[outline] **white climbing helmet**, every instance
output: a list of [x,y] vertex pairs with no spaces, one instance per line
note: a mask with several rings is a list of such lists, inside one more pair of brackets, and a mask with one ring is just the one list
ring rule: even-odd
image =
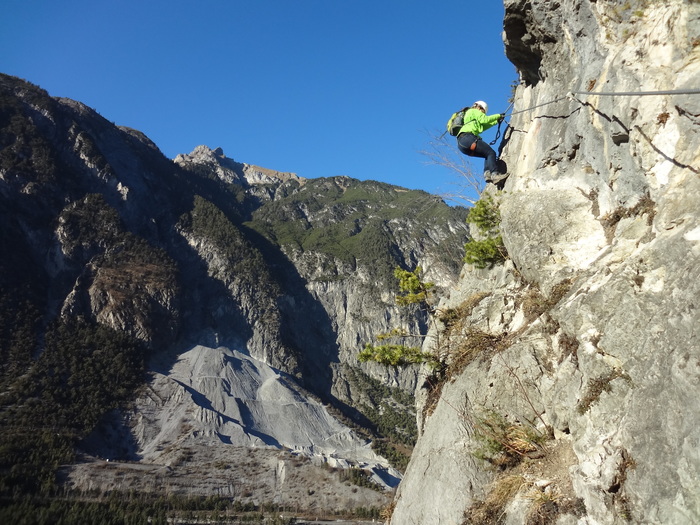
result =
[[483,108],[485,112],[488,112],[488,106],[486,102],[479,100],[474,103],[474,104],[479,106]]

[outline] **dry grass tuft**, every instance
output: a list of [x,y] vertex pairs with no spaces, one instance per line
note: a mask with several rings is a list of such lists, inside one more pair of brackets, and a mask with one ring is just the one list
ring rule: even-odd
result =
[[380,517],[386,524],[390,521],[396,506],[396,500],[392,500],[392,502],[380,511]]
[[584,414],[590,409],[591,405],[599,399],[603,392],[611,393],[612,389],[611,382],[619,377],[630,381],[630,377],[620,369],[612,369],[608,374],[595,378],[590,378],[588,382],[586,392],[579,402],[577,408],[578,414]]
[[491,334],[475,328],[469,328],[463,336],[462,342],[453,354],[452,359],[448,371],[448,379],[460,374],[468,364],[478,358],[487,359],[504,350],[508,347],[508,339],[507,334]]
[[510,422],[503,416],[494,411],[489,411],[482,416],[473,417],[465,407],[462,415],[465,427],[473,434],[480,447],[472,453],[476,458],[485,461],[502,470],[514,467],[527,457],[542,455],[542,446],[547,436],[543,435],[530,425],[524,425],[518,422]]
[[463,327],[467,319],[471,314],[474,308],[484,299],[492,294],[489,292],[477,292],[455,308],[451,308],[440,311],[439,320],[444,324],[446,333],[450,334],[459,330]]
[[559,338],[559,345],[561,352],[559,360],[560,365],[567,357],[571,357],[573,363],[578,367],[578,356],[577,352],[580,345],[576,337],[563,332]]
[[490,491],[483,501],[475,501],[465,513],[463,525],[496,525],[503,523],[504,512],[505,508],[509,503],[527,482],[523,476],[517,475],[509,475],[500,478],[493,484]]
[[525,317],[527,321],[531,322],[550,310],[569,292],[573,284],[573,279],[565,279],[554,286],[548,297],[544,296],[538,288],[534,287],[529,288],[522,299],[521,306]]
[[619,207],[599,219],[605,233],[608,243],[611,243],[614,237],[617,225],[622,219],[630,217],[639,217],[645,215],[647,216],[647,225],[652,225],[656,212],[656,204],[651,198],[649,194],[644,194],[633,208],[629,208]]

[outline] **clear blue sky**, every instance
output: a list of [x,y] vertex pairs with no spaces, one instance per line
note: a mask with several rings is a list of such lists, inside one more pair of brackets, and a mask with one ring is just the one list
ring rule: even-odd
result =
[[[424,0],[4,0],[0,20],[0,72],[24,78],[52,94],[81,101],[112,122],[144,131],[170,159],[201,144],[222,148],[231,159],[311,178],[338,175],[377,180],[439,194],[453,191],[457,176],[445,168],[429,164],[425,154],[431,135],[440,134],[450,113],[481,98],[489,103],[489,114],[506,110],[516,69],[505,58],[501,36],[504,5],[500,1]],[[473,165],[480,173],[484,163],[478,158]],[[490,140],[496,132],[492,129],[484,135]]]

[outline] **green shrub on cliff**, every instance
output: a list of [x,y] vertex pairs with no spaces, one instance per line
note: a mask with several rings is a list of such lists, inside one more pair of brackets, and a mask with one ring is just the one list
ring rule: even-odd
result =
[[[362,362],[372,361],[382,364],[392,366],[402,366],[413,364],[427,363],[435,367],[439,364],[434,355],[422,351],[420,347],[407,345],[403,342],[413,337],[421,340],[426,336],[410,334],[401,328],[395,328],[389,332],[377,336],[377,341],[395,340],[399,343],[388,343],[380,345],[374,345],[369,342],[357,357]],[[417,267],[413,272],[399,268],[395,268],[394,275],[398,281],[401,293],[396,298],[396,303],[401,306],[407,306],[416,305],[432,314],[434,311],[432,294],[431,293],[434,283],[424,282],[420,275],[422,271],[421,267]]]
[[500,231],[500,215],[498,204],[491,195],[486,195],[476,203],[467,216],[467,222],[475,225],[481,238],[477,240],[473,239],[465,244],[465,250],[464,261],[481,269],[496,264],[505,260],[507,254]]

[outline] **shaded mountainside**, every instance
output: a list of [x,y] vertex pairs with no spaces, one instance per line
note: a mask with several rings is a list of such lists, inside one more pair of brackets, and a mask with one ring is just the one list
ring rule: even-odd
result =
[[[439,348],[423,347],[446,357],[447,369],[443,377],[427,372],[418,391],[420,436],[395,500],[391,524],[620,524],[625,523],[688,524],[700,522],[700,451],[696,430],[700,421],[700,354],[699,315],[700,222],[700,3],[679,1],[507,0],[504,25],[506,53],[517,67],[522,81],[516,90],[514,112],[502,151],[511,173],[502,192],[486,191],[500,212],[500,232],[508,258],[482,269],[465,265],[459,282],[440,306],[452,314],[444,317]],[[596,93],[669,91],[692,91],[696,94],[600,95]]]
[[[425,313],[401,311],[395,304],[393,268],[423,266],[427,277],[444,289],[455,282],[467,233],[466,209],[449,207],[436,196],[375,182],[336,177],[313,180],[237,162],[205,146],[169,161],[142,132],[113,125],[90,108],[72,100],[51,98],[43,89],[4,74],[0,78],[0,247],[0,382],[4,452],[0,455],[1,491],[24,486],[29,492],[52,486],[55,465],[70,463],[75,444],[94,454],[155,464],[196,463],[198,451],[226,464],[226,446],[294,451],[313,460],[314,469],[331,459],[334,467],[373,467],[376,483],[393,485],[397,476],[381,453],[400,465],[415,436],[411,395],[417,380],[416,371],[394,372],[356,361],[362,345],[397,323],[425,329]],[[401,419],[404,430],[385,442],[380,455],[368,449],[368,436],[387,436],[383,416]],[[306,434],[290,430],[288,419],[273,416],[287,404],[296,406],[302,422],[314,430]],[[84,489],[87,473],[71,481]],[[33,457],[28,449],[45,450],[45,457]],[[365,499],[379,505],[382,497]],[[265,471],[269,456],[259,462]],[[339,506],[353,502],[339,498]]]

